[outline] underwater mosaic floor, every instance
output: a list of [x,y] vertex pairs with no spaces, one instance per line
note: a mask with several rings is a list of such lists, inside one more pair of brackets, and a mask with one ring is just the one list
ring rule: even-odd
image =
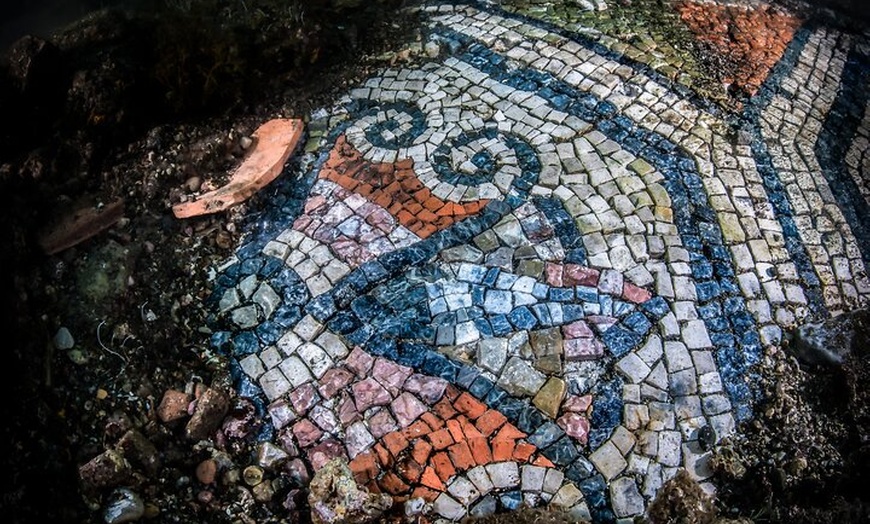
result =
[[[307,151],[267,193],[245,243],[215,276],[215,347],[232,354],[239,392],[256,399],[268,424],[260,438],[277,443],[311,471],[338,455],[347,458],[358,481],[399,501],[422,498],[416,508],[445,520],[551,503],[600,523],[641,515],[661,484],[683,467],[710,489],[709,449],[751,415],[755,397],[753,364],[795,324],[866,304],[870,291],[865,265],[870,259],[868,41],[776,13],[777,30],[761,34],[767,49],[744,75],[753,94],[739,114],[724,109],[656,70],[656,57],[610,39],[598,39],[475,3],[426,7],[431,38],[441,52],[415,66],[383,70],[331,107],[313,113]],[[711,17],[754,8],[709,4]]]

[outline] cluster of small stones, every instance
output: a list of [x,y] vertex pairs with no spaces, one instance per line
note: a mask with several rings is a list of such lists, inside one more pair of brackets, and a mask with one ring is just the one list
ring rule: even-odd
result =
[[[859,240],[841,209],[843,195],[811,172],[828,169],[813,150],[844,66],[845,36],[821,30],[808,34],[801,52],[782,59],[795,67],[773,77],[782,92],[763,84],[737,137],[717,113],[652,70],[492,8],[441,5],[429,8],[433,43],[448,56],[412,69],[387,69],[312,119],[307,161],[300,178],[277,188],[273,203],[261,214],[258,231],[215,278],[216,346],[234,354],[240,391],[264,402],[278,446],[314,468],[335,457],[346,458],[359,483],[449,520],[551,502],[599,522],[641,515],[662,484],[684,467],[710,491],[709,447],[752,414],[752,369],[765,347],[779,345],[783,332],[812,315],[865,303],[869,293]],[[852,146],[843,175],[853,178],[867,158]],[[856,144],[867,137],[866,126],[857,131]]]
[[687,1],[679,5],[680,15],[700,41],[709,44],[734,66],[733,76],[726,76],[721,80],[727,85],[733,85],[748,94],[754,94],[763,82],[772,66],[780,59],[794,32],[802,24],[799,19],[771,6],[763,5],[721,5]]

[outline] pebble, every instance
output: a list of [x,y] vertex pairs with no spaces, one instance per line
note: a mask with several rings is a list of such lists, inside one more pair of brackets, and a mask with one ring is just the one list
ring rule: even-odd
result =
[[437,41],[431,40],[424,45],[424,50],[426,54],[429,58],[437,58],[441,51],[440,46]]
[[216,478],[217,470],[217,464],[215,460],[211,459],[206,459],[199,463],[196,469],[196,476],[200,483],[207,485],[214,483]]
[[185,181],[183,186],[185,190],[191,193],[195,193],[201,188],[202,184],[202,179],[198,176],[194,176],[189,178]]
[[170,389],[165,392],[161,401],[157,408],[157,414],[161,421],[166,423],[188,417],[188,408],[192,399],[192,396],[180,391]]
[[274,469],[288,459],[289,455],[282,449],[270,442],[263,442],[259,444],[257,454],[257,463],[262,467],[269,470]]
[[256,486],[262,482],[264,475],[264,469],[256,465],[252,465],[245,468],[242,475],[245,483],[249,486]]
[[104,512],[104,521],[108,524],[119,524],[136,521],[143,517],[145,510],[145,506],[139,495],[127,488],[122,488],[117,490],[113,493],[112,500],[106,508]]
[[199,440],[204,439],[211,435],[219,426],[229,409],[229,397],[224,391],[214,388],[208,388],[198,400],[192,416],[186,427],[186,433],[188,438],[192,440]]
[[75,344],[74,338],[69,330],[65,327],[59,328],[54,337],[53,342],[56,349],[63,350],[68,350],[73,348]]

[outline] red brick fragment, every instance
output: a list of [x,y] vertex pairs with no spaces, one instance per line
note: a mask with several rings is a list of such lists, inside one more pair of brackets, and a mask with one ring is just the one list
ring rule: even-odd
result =
[[364,484],[377,476],[379,470],[374,453],[369,451],[359,455],[349,463],[349,466],[354,475],[356,481],[360,484]]
[[464,440],[465,437],[460,420],[456,419],[452,419],[447,421],[446,425],[449,432],[454,441],[457,442]]
[[437,491],[428,488],[424,486],[420,486],[415,488],[412,494],[412,498],[421,498],[429,502],[433,502],[438,496],[443,489]]
[[107,229],[116,223],[123,217],[124,209],[124,202],[120,199],[105,205],[89,207],[77,210],[71,214],[63,217],[57,224],[39,236],[38,243],[46,254],[52,255],[74,246],[94,236]]
[[296,119],[273,119],[260,126],[253,134],[257,141],[252,151],[235,172],[227,185],[202,195],[195,200],[173,206],[173,213],[178,218],[186,218],[223,211],[248,199],[276,178],[281,172],[285,163],[301,139],[304,127],[302,120]]
[[513,455],[516,443],[514,439],[497,439],[492,442],[492,455],[493,461],[498,462],[513,460]]
[[467,440],[474,460],[478,465],[485,465],[493,461],[492,453],[488,441],[484,438],[471,438]]
[[426,464],[431,453],[433,449],[432,445],[424,439],[419,439],[414,443],[414,447],[412,451],[412,458],[416,461],[421,464]]
[[383,490],[393,495],[399,495],[408,492],[410,488],[400,477],[390,470],[380,479],[379,484]]

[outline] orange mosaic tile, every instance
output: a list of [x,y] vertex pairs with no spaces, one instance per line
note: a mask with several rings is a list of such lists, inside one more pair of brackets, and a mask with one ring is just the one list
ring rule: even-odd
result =
[[368,162],[342,135],[337,141],[320,173],[320,177],[338,184],[347,190],[355,192],[388,210],[400,223],[423,239],[481,211],[489,200],[478,200],[461,204],[441,200],[430,192],[414,173],[412,159],[399,160],[393,164]]
[[698,39],[726,58],[732,67],[731,75],[722,78],[723,83],[730,84],[750,95],[754,94],[766,78],[771,68],[778,62],[802,20],[773,7],[766,5],[751,6],[731,5],[721,5],[691,1],[686,1],[677,6],[682,19]]
[[465,391],[457,399],[455,403],[456,409],[463,413],[471,420],[475,420],[484,413],[487,409],[485,405]]
[[[524,441],[527,435],[508,422],[501,413],[487,408],[475,398],[449,387],[441,401],[408,428],[387,433],[371,449],[360,454],[350,462],[351,470],[359,483],[375,487],[377,491],[388,493],[397,500],[403,500],[411,496],[433,501],[446,487],[453,477],[477,466],[484,466],[497,462],[513,461],[554,468],[550,461],[538,453],[536,446]],[[446,420],[435,414],[436,412],[448,415]],[[470,420],[468,414],[474,415],[476,420]],[[430,431],[434,425],[440,429]]]
[[493,409],[489,409],[480,416],[476,422],[476,426],[483,436],[488,436],[500,428],[507,420],[503,414]]

